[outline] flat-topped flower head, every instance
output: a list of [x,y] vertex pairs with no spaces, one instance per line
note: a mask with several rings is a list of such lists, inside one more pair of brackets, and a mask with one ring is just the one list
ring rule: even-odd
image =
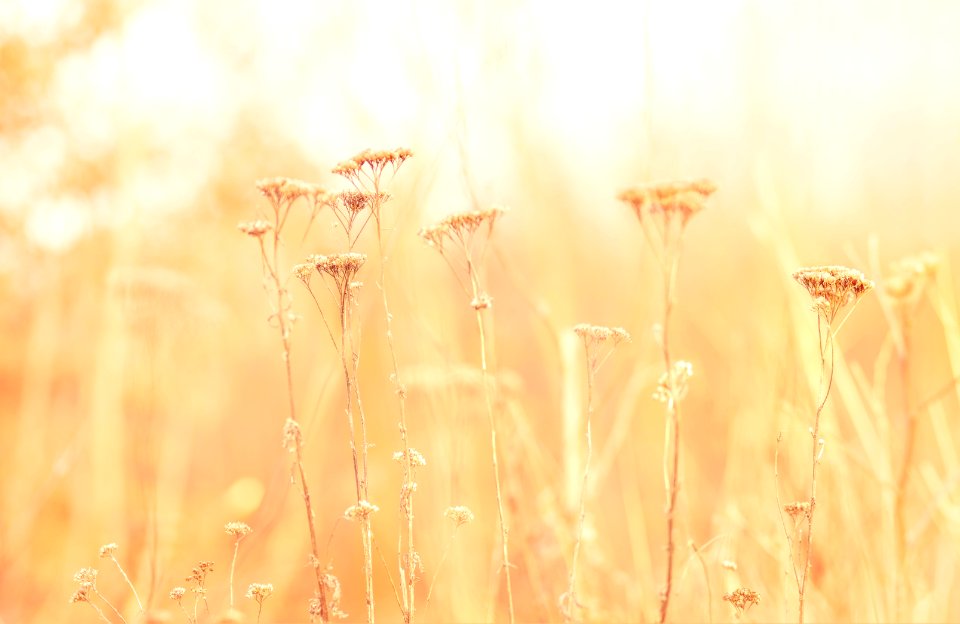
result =
[[242,538],[249,534],[253,531],[250,526],[242,522],[230,522],[225,525],[225,532],[230,535],[238,539]]
[[492,206],[485,209],[460,212],[449,215],[433,225],[422,228],[418,234],[427,244],[435,248],[442,253],[445,240],[465,245],[469,245],[474,235],[482,228],[486,228],[487,234],[491,232],[497,220],[507,212],[506,208],[498,206]]
[[316,198],[323,190],[316,185],[299,180],[285,177],[259,179],[255,185],[259,192],[276,206],[285,203],[289,204],[302,197]]
[[98,573],[97,569],[89,567],[84,567],[77,571],[73,576],[73,580],[81,585],[86,584],[90,584],[91,586],[95,586]]
[[573,331],[586,342],[591,343],[602,343],[610,340],[615,345],[625,341],[630,341],[630,336],[628,332],[622,328],[618,327],[613,328],[602,326],[587,324],[579,324],[574,327]]
[[801,268],[792,274],[793,278],[806,289],[814,301],[814,308],[822,318],[829,323],[833,321],[840,310],[847,305],[855,303],[866,293],[874,287],[874,283],[866,279],[862,272],[847,267],[832,265]]
[[342,296],[346,296],[357,273],[366,261],[366,255],[352,252],[338,254],[310,256],[308,259],[319,273],[332,278]]
[[412,467],[421,467],[426,466],[426,461],[423,455],[417,450],[411,447],[409,447],[406,454],[402,451],[397,451],[393,453],[393,460],[405,465],[407,462],[405,455],[409,455],[409,462]]
[[256,220],[254,221],[249,221],[241,222],[236,226],[240,231],[249,236],[256,238],[260,238],[273,229],[273,225],[264,220]]
[[273,594],[274,588],[272,584],[255,583],[251,583],[248,587],[246,594],[247,598],[253,599],[260,603]]
[[658,182],[639,185],[621,192],[618,198],[630,206],[641,221],[651,214],[661,213],[667,218],[678,217],[683,224],[705,207],[706,200],[717,190],[717,186],[707,179]]
[[786,503],[783,507],[784,512],[792,518],[795,522],[801,519],[809,516],[811,508],[809,501],[802,501],[798,502]]
[[413,155],[412,150],[405,148],[399,148],[391,150],[363,150],[351,158],[339,163],[333,168],[332,172],[345,178],[357,189],[373,190],[379,189],[381,176],[387,167],[392,167],[394,172],[408,159]]
[[344,517],[350,520],[358,521],[367,519],[375,512],[379,511],[379,507],[365,500],[360,500],[358,504],[349,507],[344,513]]
[[732,592],[724,595],[723,600],[729,602],[736,609],[738,616],[751,607],[760,602],[760,597],[758,593],[747,588],[738,588]]
[[118,544],[114,543],[110,543],[102,546],[99,550],[99,557],[102,559],[108,558],[112,558],[114,554],[119,548]]
[[473,512],[467,506],[452,506],[445,509],[444,516],[451,520],[457,528],[474,521],[475,517]]

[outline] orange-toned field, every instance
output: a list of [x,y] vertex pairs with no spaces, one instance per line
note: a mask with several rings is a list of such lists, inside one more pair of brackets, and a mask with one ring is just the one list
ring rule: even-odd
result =
[[0,11],[0,624],[81,622],[554,622],[939,622],[960,620],[960,302],[958,298],[960,89],[952,78],[960,61],[959,6],[936,2],[613,2],[574,5],[541,1],[343,3],[159,0],[13,0]]

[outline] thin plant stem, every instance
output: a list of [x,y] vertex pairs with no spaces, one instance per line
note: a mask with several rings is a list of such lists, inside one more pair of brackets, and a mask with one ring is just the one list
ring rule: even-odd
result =
[[899,358],[899,369],[902,397],[902,409],[906,419],[906,428],[903,446],[903,454],[896,486],[895,498],[896,548],[897,583],[898,591],[896,595],[897,604],[896,615],[900,619],[901,589],[908,582],[906,572],[907,541],[906,518],[906,495],[915,444],[917,424],[917,415],[911,405],[910,329],[908,313],[904,310],[902,321],[903,333],[902,331],[903,348]]
[[579,499],[579,515],[577,531],[568,583],[567,598],[567,607],[564,612],[564,618],[567,623],[573,620],[573,608],[579,605],[576,596],[575,586],[585,519],[585,497],[589,478],[590,464],[592,456],[592,418],[594,410],[593,399],[593,392],[596,369],[595,362],[585,341],[584,348],[588,362],[587,379],[587,411],[585,437],[586,450],[582,483]]
[[126,624],[126,620],[116,606],[115,606],[100,593],[98,589],[94,586],[92,589],[96,596],[98,596],[117,616],[124,624]]
[[[487,364],[487,351],[483,319],[480,309],[476,309],[476,316],[480,344],[481,366],[481,375],[488,418],[491,430],[491,448],[496,488],[499,522],[501,533],[503,565],[506,576],[509,616],[510,623],[514,624],[515,620],[508,538],[508,528],[506,527],[498,456],[497,437],[497,431],[489,385],[489,376]],[[479,297],[479,291],[476,287],[477,281],[472,264],[468,259],[469,272],[475,287],[474,293],[475,297]]]
[[[813,427],[811,431],[812,441],[811,464],[811,478],[809,508],[807,519],[806,550],[801,575],[799,590],[799,623],[803,624],[805,615],[805,601],[807,584],[812,563],[813,523],[816,509],[816,487],[817,469],[820,462],[821,448],[819,434],[820,419],[833,384],[834,364],[834,347],[833,334],[828,321],[825,333],[823,327],[825,320],[818,315],[818,331],[820,335],[821,373],[821,387],[826,377],[826,385],[823,391],[823,395],[817,406]],[[827,352],[829,350],[829,371],[828,373]]]
[[707,591],[707,600],[708,620],[709,624],[713,624],[713,615],[712,606],[713,602],[712,595],[712,590],[707,566],[701,552],[701,548],[698,548],[692,540],[689,545],[700,565],[702,570]]
[[669,330],[673,305],[674,287],[677,271],[677,259],[675,255],[664,264],[664,306],[661,341],[662,352],[670,393],[667,403],[667,417],[664,456],[664,461],[670,463],[670,469],[665,471],[667,500],[666,514],[667,526],[667,552],[666,579],[660,603],[659,623],[663,624],[666,620],[672,591],[675,547],[674,533],[675,513],[678,491],[680,416],[679,402],[675,394],[670,347]]
[[122,566],[111,552],[110,557],[120,572],[126,583],[130,588],[138,605],[140,612],[144,612],[144,608],[137,591]]
[[240,539],[239,538],[235,540],[234,549],[231,565],[229,579],[229,583],[230,599],[229,604],[231,609],[233,609],[235,604],[234,597],[234,583],[235,567],[238,555]]
[[413,624],[415,620],[415,578],[414,574],[415,558],[414,538],[413,467],[409,444],[405,404],[406,392],[401,380],[392,327],[392,315],[390,311],[385,278],[385,267],[386,257],[384,252],[380,209],[381,203],[378,178],[374,186],[375,217],[380,271],[378,285],[380,289],[386,328],[386,334],[393,372],[392,377],[399,405],[400,431],[404,465],[404,501],[400,513],[406,515],[406,566],[401,555],[403,548],[403,528],[398,535],[398,560],[402,581],[404,604],[403,608],[405,624]]
[[[87,602],[96,612],[101,620],[102,620],[108,624],[112,624],[110,620],[106,616],[102,610],[95,604],[91,601],[88,600]],[[188,620],[189,622],[189,617]]]
[[441,570],[447,558],[458,529],[460,527],[455,527],[450,537],[447,541],[431,582],[428,591],[425,603],[429,604],[433,591]]

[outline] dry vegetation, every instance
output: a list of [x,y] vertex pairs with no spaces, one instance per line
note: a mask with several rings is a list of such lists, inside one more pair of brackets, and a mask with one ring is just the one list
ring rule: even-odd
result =
[[[0,163],[13,173],[0,173],[0,467],[0,624],[27,622],[692,622],[958,621],[960,494],[960,311],[956,279],[955,184],[935,172],[958,151],[931,152],[928,170],[899,161],[915,129],[890,129],[881,148],[841,179],[804,167],[858,137],[822,127],[825,143],[779,134],[771,70],[758,55],[737,56],[741,108],[718,95],[732,130],[714,112],[668,105],[683,63],[656,68],[658,37],[646,42],[643,108],[583,122],[611,130],[600,155],[531,98],[551,92],[545,71],[514,75],[518,93],[481,100],[465,78],[456,102],[399,120],[402,90],[379,63],[421,68],[424,57],[377,54],[353,100],[316,130],[308,116],[223,78],[275,80],[285,64],[263,67],[202,8],[191,14],[221,66],[219,89],[243,101],[217,131],[218,110],[193,127],[201,105],[179,110],[176,98],[152,111],[147,96],[125,107],[65,98],[83,59],[135,41],[141,22],[173,28],[160,2],[136,9],[105,1],[28,37],[0,29]],[[332,35],[352,23],[349,11],[314,31],[288,6],[284,27],[340,51]],[[735,44],[768,51],[775,18],[754,6]],[[475,66],[457,65],[492,82],[504,60],[523,56],[504,42]],[[909,109],[928,136],[957,129],[953,117]],[[412,69],[404,77],[428,102],[448,91]],[[304,79],[292,75],[289,103],[317,96]],[[483,46],[500,28],[465,14]],[[936,35],[937,19],[915,17],[913,35]],[[853,124],[863,102],[831,104]],[[238,15],[239,27],[259,33],[255,18]],[[620,77],[609,88],[628,100],[630,91]],[[652,3],[651,23],[671,22]],[[393,89],[365,91],[378,78]]]

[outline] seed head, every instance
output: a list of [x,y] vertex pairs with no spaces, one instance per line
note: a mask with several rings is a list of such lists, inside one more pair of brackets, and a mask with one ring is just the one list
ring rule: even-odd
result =
[[119,547],[116,543],[110,543],[104,545],[100,547],[99,552],[99,556],[101,559],[112,558],[115,553]]
[[446,509],[443,515],[453,521],[456,528],[460,527],[471,522],[475,519],[474,513],[466,506],[451,506]]
[[239,540],[252,532],[252,528],[243,522],[230,522],[225,525],[225,532],[230,535],[231,535]]
[[758,593],[752,590],[745,588],[739,588],[730,593],[723,595],[723,600],[731,603],[736,610],[738,615],[742,614],[746,610],[760,602],[760,598]]
[[169,596],[172,600],[179,602],[185,596],[186,590],[184,587],[175,587],[170,591]]
[[706,178],[692,181],[672,181],[644,184],[621,192],[618,198],[629,205],[642,222],[650,215],[660,213],[667,219],[679,218],[681,223],[685,224],[694,215],[703,209],[706,201],[718,188]]
[[[422,467],[426,465],[426,461],[422,454],[414,448],[411,447],[407,449],[407,453],[409,456],[409,462],[412,467]],[[405,453],[402,451],[395,451],[392,458],[399,463],[406,464]]]
[[248,587],[245,597],[256,600],[260,604],[273,593],[274,589],[272,584],[251,583]]
[[91,583],[81,583],[79,587],[70,598],[70,603],[89,602],[89,593],[93,586]]
[[653,396],[656,400],[666,403],[672,401],[680,401],[686,396],[688,389],[688,382],[693,374],[692,364],[689,361],[679,360],[674,362],[669,375],[665,372],[659,378],[657,388]]
[[810,513],[810,501],[802,501],[800,502],[794,502],[783,505],[783,511],[796,521],[803,517],[808,517]]
[[796,271],[792,275],[797,282],[806,289],[814,301],[814,308],[829,324],[833,321],[839,311],[848,304],[856,303],[863,295],[874,287],[874,283],[864,277],[862,272],[842,266],[817,266],[802,268]]
[[614,345],[624,341],[629,342],[631,339],[629,333],[622,328],[618,327],[612,328],[604,326],[585,324],[578,324],[573,329],[574,333],[584,340],[585,344],[598,344],[611,340]]
[[93,587],[95,587],[98,571],[99,570],[89,567],[83,567],[74,574],[73,580],[81,585],[85,584],[89,584]]
[[258,180],[256,186],[260,193],[267,198],[276,206],[285,203],[290,203],[302,197],[316,198],[324,191],[315,185],[302,181],[284,177],[275,177]]
[[344,515],[346,519],[357,521],[363,520],[368,518],[375,512],[379,511],[379,507],[365,500],[361,500],[358,504],[350,507],[345,511]]
[[264,220],[252,221],[240,222],[237,227],[243,233],[255,238],[260,238],[273,229],[273,225]]

